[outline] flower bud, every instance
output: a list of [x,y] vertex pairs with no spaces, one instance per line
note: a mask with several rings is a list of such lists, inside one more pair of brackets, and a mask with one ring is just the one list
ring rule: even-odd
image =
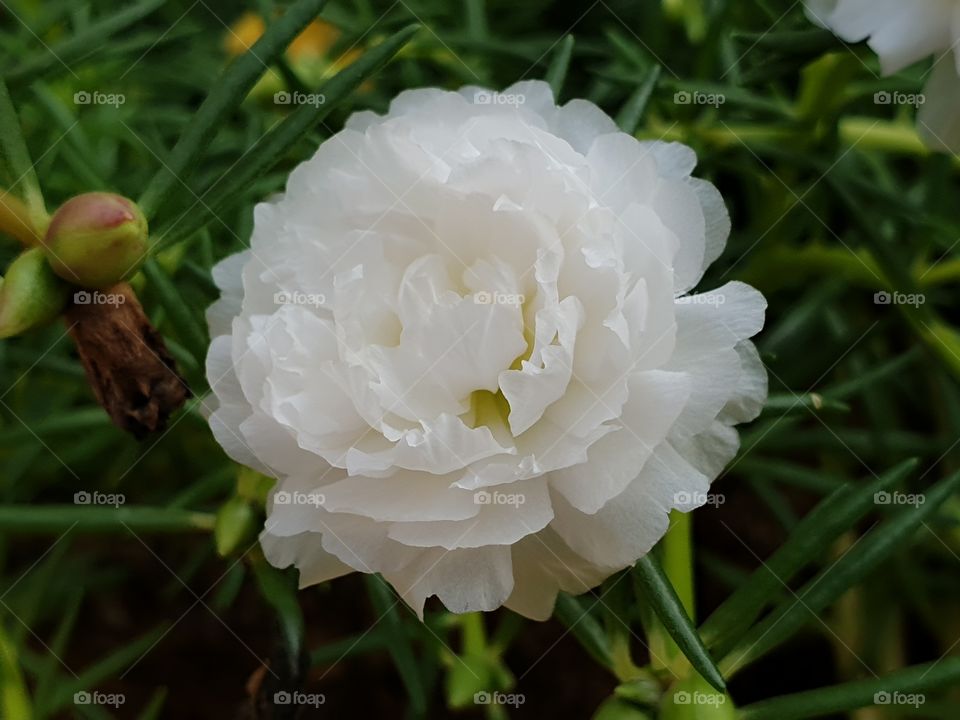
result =
[[147,221],[141,210],[133,201],[113,193],[93,192],[79,195],[65,202],[54,214],[46,233],[44,244],[51,267],[62,278],[73,284],[93,289],[106,287],[131,277],[145,258],[148,245]]
[[256,524],[256,515],[250,504],[242,497],[234,496],[221,507],[216,516],[214,531],[215,544],[218,554],[222,557],[227,557],[244,543],[248,542]]
[[0,280],[0,338],[10,337],[52,320],[65,308],[71,288],[53,273],[44,256],[43,249],[33,248],[19,255],[9,267],[6,276]]
[[238,471],[237,494],[253,505],[261,508],[265,507],[267,498],[271,490],[276,483],[275,479],[261,474],[247,467],[240,466]]

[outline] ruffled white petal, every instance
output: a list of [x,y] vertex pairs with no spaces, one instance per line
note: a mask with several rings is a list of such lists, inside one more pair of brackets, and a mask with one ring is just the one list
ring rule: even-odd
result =
[[670,509],[692,510],[738,448],[735,424],[756,417],[766,396],[766,375],[750,339],[762,326],[765,303],[757,292],[738,282],[688,299],[685,295],[722,251],[731,225],[721,197],[710,183],[692,177],[697,156],[682,144],[639,141],[618,131],[613,121],[594,104],[578,99],[558,107],[546,82],[524,81],[498,93],[479,88],[411,90],[396,96],[386,116],[360,112],[291,174],[285,193],[256,205],[251,250],[224,260],[213,273],[222,298],[207,312],[213,339],[207,361],[212,433],[232,458],[278,478],[260,543],[271,564],[298,567],[303,586],[355,571],[381,574],[419,615],[431,595],[455,612],[491,610],[504,604],[531,618],[549,617],[558,592],[583,592],[645,554],[664,533]]
[[668,443],[663,443],[638,475],[623,492],[594,514],[582,514],[560,497],[555,497],[554,506],[556,517],[552,526],[573,551],[594,563],[619,569],[629,566],[649,551],[665,532],[668,526],[668,513],[673,508],[691,509],[704,502],[709,483],[708,478],[680,456]]
[[553,613],[557,593],[561,591],[573,594],[580,594],[598,585],[618,568],[593,563],[574,553],[550,527],[536,534],[528,536],[511,547],[514,573],[514,588],[504,605],[517,613],[535,620],[548,620]]
[[[629,397],[618,420],[618,429],[594,443],[588,451],[588,463],[584,466],[575,466],[554,471],[550,475],[551,487],[561,494],[574,507],[587,514],[595,513],[613,498],[621,493],[638,474],[683,411],[691,392],[691,379],[687,373],[654,370],[635,374],[630,377]],[[650,408],[658,408],[655,413],[650,412]]]
[[[918,119],[918,132],[929,147],[948,152],[960,152],[960,67],[956,67],[947,59],[943,59],[934,67],[924,91],[926,102],[919,110]],[[960,54],[958,54],[958,64],[960,64]]]
[[948,152],[960,152],[960,101],[958,97],[960,78],[960,6],[955,0],[921,0],[909,3],[898,0],[806,0],[807,15],[816,23],[831,30],[848,43],[866,40],[879,57],[883,75],[890,75],[932,55],[934,67],[923,93],[925,100],[919,111],[918,130],[925,143],[933,149]]

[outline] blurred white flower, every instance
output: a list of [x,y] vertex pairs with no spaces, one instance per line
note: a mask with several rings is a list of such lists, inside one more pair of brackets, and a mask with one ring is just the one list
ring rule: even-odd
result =
[[846,42],[868,41],[868,45],[878,54],[883,75],[891,75],[918,61],[934,55],[934,64],[925,88],[923,101],[918,114],[918,131],[926,144],[933,149],[960,152],[960,14],[960,0],[822,0],[806,0],[808,16],[816,23],[829,29]]
[[279,479],[261,542],[267,558],[277,566],[297,565],[304,586],[355,571],[380,572],[419,614],[432,594],[454,612],[494,609],[503,604],[533,619],[549,617],[558,590],[580,593],[642,557],[665,532],[670,509],[690,510],[706,501],[708,486],[739,448],[734,425],[756,417],[766,396],[766,373],[749,340],[762,326],[766,301],[742,282],[684,298],[724,248],[730,219],[714,186],[691,176],[696,155],[684,145],[636,141],[593,104],[579,99],[557,108],[545,82],[522,82],[499,94],[468,86],[459,92],[425,89],[400,93],[384,117],[361,111],[291,174],[284,195],[257,206],[250,250],[224,260],[214,271],[223,296],[207,313],[213,336],[206,372],[220,403],[209,423],[230,457]]

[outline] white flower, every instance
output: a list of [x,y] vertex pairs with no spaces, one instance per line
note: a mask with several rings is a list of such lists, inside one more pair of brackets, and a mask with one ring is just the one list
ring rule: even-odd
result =
[[868,40],[868,45],[878,54],[883,75],[893,74],[920,60],[934,56],[934,62],[918,114],[918,130],[925,143],[933,149],[960,152],[960,51],[960,0],[806,0],[808,14],[814,22],[831,30],[847,43]]
[[206,372],[220,404],[210,420],[215,437],[235,460],[277,477],[284,502],[271,502],[261,545],[273,565],[297,565],[304,586],[354,571],[380,572],[419,613],[431,594],[456,613],[507,606],[533,619],[549,617],[558,590],[580,593],[643,556],[666,531],[670,509],[690,510],[704,502],[709,485],[739,448],[734,425],[756,417],[766,396],[766,375],[750,338],[762,328],[765,300],[742,282],[685,298],[724,247],[730,220],[715,187],[691,176],[696,155],[684,145],[636,141],[593,104],[579,99],[557,108],[545,82],[521,82],[499,95],[477,88],[403,91],[384,117],[361,111],[293,172],[283,196],[257,206],[250,250],[224,260],[214,271],[223,296],[208,312],[213,337]]

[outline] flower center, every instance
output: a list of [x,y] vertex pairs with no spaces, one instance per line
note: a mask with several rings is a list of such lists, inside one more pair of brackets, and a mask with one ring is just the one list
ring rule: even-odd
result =
[[470,397],[470,408],[468,426],[474,429],[484,426],[492,429],[496,428],[507,427],[509,413],[511,409],[508,401],[500,389],[495,393],[485,390],[478,390],[473,392]]

